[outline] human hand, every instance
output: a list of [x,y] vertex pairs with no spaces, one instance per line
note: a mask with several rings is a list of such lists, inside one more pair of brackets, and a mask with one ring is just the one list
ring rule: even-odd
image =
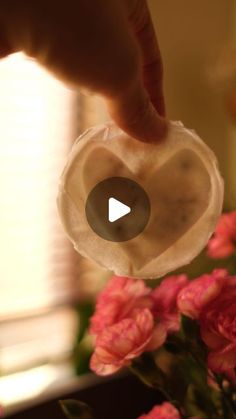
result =
[[57,77],[73,87],[82,87],[105,96],[110,114],[118,125],[130,135],[143,141],[157,141],[166,134],[167,122],[163,117],[165,112],[162,88],[162,62],[149,11],[145,0],[69,0],[65,1],[51,0],[43,0],[32,2],[32,0],[1,0],[0,19],[0,57],[22,50],[28,55],[35,58],[41,64],[54,73]]

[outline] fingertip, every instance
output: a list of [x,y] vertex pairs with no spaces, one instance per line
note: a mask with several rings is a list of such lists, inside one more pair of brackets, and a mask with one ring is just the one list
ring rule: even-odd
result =
[[119,126],[128,134],[141,141],[151,143],[156,143],[161,141],[167,136],[169,123],[166,118],[158,114],[151,101],[147,93],[141,84],[139,82],[134,88],[129,90],[125,94],[108,101],[108,108],[111,116],[117,124]]
[[147,138],[146,142],[151,142],[156,143],[164,140],[166,137],[168,133],[169,128],[169,124],[168,120],[164,117],[158,115],[156,111],[154,111],[155,115],[153,117],[153,123],[152,121],[153,126],[151,130],[151,120],[150,123],[150,134],[147,133]]

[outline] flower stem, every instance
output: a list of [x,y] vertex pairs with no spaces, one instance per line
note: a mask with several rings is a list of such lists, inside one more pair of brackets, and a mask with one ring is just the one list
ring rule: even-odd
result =
[[158,367],[154,359],[152,354],[148,353],[144,353],[138,358],[134,360],[129,368],[143,383],[150,387],[159,391],[163,396],[167,400],[174,405],[179,411],[182,419],[187,419],[187,417],[185,416],[179,403],[171,392],[168,385],[167,378],[163,371]]
[[230,419],[234,419],[236,418],[235,414],[236,412],[236,408],[232,399],[230,395],[226,390],[223,385],[223,379],[217,374],[215,374],[215,379],[220,388],[222,396],[222,405],[224,412],[224,417],[226,417]]

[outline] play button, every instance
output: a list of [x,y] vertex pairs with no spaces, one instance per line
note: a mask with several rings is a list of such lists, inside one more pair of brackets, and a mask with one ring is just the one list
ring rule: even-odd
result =
[[150,213],[150,202],[147,194],[141,186],[134,181],[130,179],[122,177],[111,177],[99,182],[90,192],[87,199],[85,210],[88,223],[94,232],[101,237],[106,240],[117,242],[126,241],[135,237],[143,231],[149,221]]
[[123,217],[131,212],[131,208],[114,198],[109,198],[108,217],[109,221],[112,222],[113,222]]

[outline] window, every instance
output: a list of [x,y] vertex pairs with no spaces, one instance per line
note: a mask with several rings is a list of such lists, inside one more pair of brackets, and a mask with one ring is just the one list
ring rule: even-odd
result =
[[[63,363],[71,353],[77,320],[71,304],[87,293],[97,292],[109,274],[91,263],[79,257],[66,237],[58,216],[56,202],[59,178],[65,164],[67,155],[75,138],[86,128],[107,119],[101,99],[94,97],[84,97],[68,89],[33,61],[20,52],[0,61],[0,232],[1,236],[0,245],[0,369],[2,377],[0,381],[0,404],[10,405],[37,394],[54,379],[62,379],[68,369],[63,370]],[[55,367],[58,363],[62,366],[59,373]]]
[[71,351],[76,321],[75,315],[69,304],[74,298],[75,290],[72,286],[75,274],[73,270],[77,262],[75,253],[66,237],[57,214],[56,201],[58,180],[66,160],[66,156],[71,147],[71,143],[76,137],[75,111],[78,106],[78,96],[55,79],[32,60],[21,54],[15,54],[0,61],[0,238],[0,356],[0,370],[3,375],[62,359]]

